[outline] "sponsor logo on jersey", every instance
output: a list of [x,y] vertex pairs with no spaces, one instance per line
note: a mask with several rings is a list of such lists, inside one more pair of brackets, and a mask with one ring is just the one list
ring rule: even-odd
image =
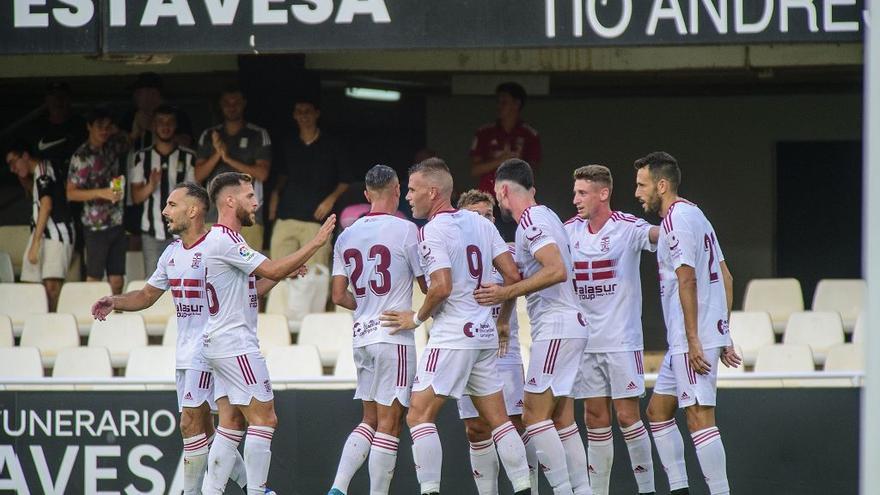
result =
[[580,300],[591,301],[597,298],[614,295],[619,284],[614,283],[612,284],[605,284],[582,286],[577,287],[576,292]]
[[201,304],[193,304],[177,303],[176,306],[177,317],[181,318],[185,318],[191,316],[197,315],[201,315],[203,311],[204,306]]
[[245,245],[243,244],[238,247],[239,255],[246,261],[250,261],[255,256],[255,252],[250,249]]
[[473,331],[473,328],[474,324],[470,322],[469,322],[464,325],[463,330],[464,335],[472,339],[475,335]]
[[487,322],[479,323],[468,322],[463,327],[463,334],[469,338],[490,339],[495,337],[495,327]]
[[717,329],[721,335],[726,335],[729,331],[729,324],[728,320],[724,319],[719,319],[717,323]]
[[355,323],[353,327],[353,337],[363,337],[372,333],[376,331],[380,328],[380,321],[376,319],[370,320],[362,324],[359,322]]
[[193,255],[192,261],[191,268],[196,269],[200,266],[201,261],[202,257],[202,253],[198,252]]
[[587,323],[583,315],[579,312],[578,311],[577,318],[577,319],[580,325],[586,327],[587,325]]

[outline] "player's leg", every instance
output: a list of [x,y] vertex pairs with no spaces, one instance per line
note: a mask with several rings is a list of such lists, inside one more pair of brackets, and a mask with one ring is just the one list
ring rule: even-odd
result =
[[706,375],[699,375],[688,367],[692,381],[694,403],[685,407],[688,426],[703,474],[712,495],[725,495],[730,493],[726,469],[726,456],[722,440],[715,421],[716,387],[717,368],[719,364],[720,348],[704,349],[705,358],[713,365],[711,371]]
[[529,493],[531,486],[527,458],[524,444],[515,427],[508,417],[505,406],[503,394],[500,390],[489,395],[479,396],[475,395],[471,396],[474,405],[490,430],[491,438],[495,445],[495,449],[500,457],[506,473],[512,484],[515,493]]
[[416,370],[415,345],[381,344],[376,361],[376,369],[380,370],[379,385],[375,396],[378,422],[370,453],[369,467],[371,495],[388,495],[397,459],[401,421],[410,403],[411,389]]
[[220,495],[224,492],[227,481],[232,475],[237,462],[241,457],[238,451],[238,447],[245,434],[246,423],[245,418],[239,409],[230,403],[227,396],[217,398],[219,424],[208,455],[208,469],[202,487],[202,494],[207,495]]
[[[514,424],[523,442],[526,452],[526,457],[529,471],[531,491],[532,495],[539,495],[539,466],[538,455],[533,443],[530,442],[526,427],[521,414],[509,416],[510,421]],[[520,398],[520,410],[522,407],[522,401]],[[520,396],[523,394],[520,391]]]
[[684,355],[673,356],[667,353],[661,365],[656,383],[646,411],[648,418],[655,446],[669,481],[671,493],[676,495],[688,493],[688,484],[687,473],[684,458],[684,448],[682,436],[675,419],[675,413],[679,404],[676,380],[672,367],[672,360]]
[[259,352],[234,357],[242,374],[237,388],[228,390],[230,402],[240,408],[248,423],[247,434],[244,447],[244,460],[247,473],[248,495],[264,495],[271,462],[271,443],[278,421],[274,406],[274,397],[265,360]]
[[621,352],[609,354],[609,370],[611,378],[612,395],[618,423],[620,427],[626,443],[632,468],[640,493],[653,493],[655,489],[651,445],[647,429],[640,416],[639,399],[644,393],[644,377],[641,350],[632,352]]
[[526,383],[524,389],[524,398],[523,419],[530,442],[538,452],[539,466],[556,494],[570,495],[572,491],[565,458],[565,451],[552,419],[557,400],[551,387],[556,356],[562,341],[558,339],[543,341],[534,341],[531,345],[531,358],[526,376]]
[[[209,388],[207,395],[207,401],[212,412],[204,418],[206,426],[205,428],[206,432],[210,432],[209,439],[212,443],[217,435],[214,423],[215,419],[214,416],[218,414],[218,407],[214,397],[227,395],[222,384],[218,383],[213,373],[211,373]],[[242,491],[246,491],[247,481],[246,470],[243,458],[239,450],[234,451],[235,458],[234,463],[229,479],[242,489]],[[234,417],[226,420],[236,422],[235,430],[243,433],[246,429],[244,416],[235,408],[230,409],[236,413]]]
[[505,365],[498,365],[498,371],[503,381],[503,391],[506,409],[510,421],[515,427],[520,436],[526,450],[526,458],[529,471],[531,490],[534,495],[538,495],[538,464],[537,453],[533,445],[528,441],[528,437],[522,417],[524,404],[523,400],[524,372],[522,365]]
[[209,406],[204,400],[198,401],[204,396],[203,392],[207,387],[206,379],[202,371],[179,369],[175,372],[180,414],[180,428],[183,444],[184,480],[184,494],[189,495],[201,493],[201,483],[207,464],[208,454],[211,443],[209,435],[213,433],[213,428],[207,432],[204,416],[210,414]]
[[607,495],[609,491],[610,479],[614,453],[613,440],[611,426],[611,397],[591,397],[585,399],[585,422],[587,429],[589,468],[589,474],[594,495]]
[[575,495],[588,495],[592,493],[588,473],[587,456],[577,423],[574,418],[574,400],[569,397],[561,397],[558,401],[553,417],[553,421],[556,428],[566,456],[566,464],[572,489]]
[[376,403],[375,401],[362,400],[363,410],[362,420],[349,435],[344,446],[330,493],[331,495],[348,493],[349,484],[357,471],[363,464],[369,455],[378,422]]
[[[469,444],[469,454],[473,476],[479,495],[498,495],[498,477],[500,470],[498,455],[492,436],[492,429],[488,423],[478,415],[469,396],[463,396],[459,401],[460,416],[463,420]],[[473,410],[476,416],[461,417],[463,410]]]

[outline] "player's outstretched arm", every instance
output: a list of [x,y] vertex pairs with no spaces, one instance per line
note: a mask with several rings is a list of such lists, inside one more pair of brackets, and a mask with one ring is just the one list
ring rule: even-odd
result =
[[115,310],[122,311],[138,311],[150,307],[160,298],[164,291],[146,283],[142,289],[129,292],[121,295],[107,296],[103,297],[93,304],[91,312],[94,318],[101,321],[105,320],[108,315]]
[[[266,278],[261,278],[257,280],[256,285],[257,293],[258,297],[262,297],[269,293],[280,281],[273,280]],[[304,264],[287,277],[292,279],[302,277],[308,273],[308,267]]]
[[556,243],[552,243],[540,248],[533,257],[543,266],[535,274],[511,285],[482,287],[475,292],[475,296],[479,304],[486,306],[494,306],[504,301],[529,294],[566,281],[568,277],[568,272]]
[[348,288],[349,286],[349,282],[348,277],[337,275],[332,278],[331,287],[332,301],[336,304],[352,311],[356,310],[356,302],[355,298]]
[[336,215],[330,215],[324,223],[314,238],[297,251],[278,260],[265,259],[254,271],[255,275],[277,281],[282,280],[307,262],[322,246],[328,242],[334,230],[336,222]]
[[[443,268],[433,271],[430,275],[431,283],[428,289],[423,305],[416,311],[386,311],[380,317],[383,326],[391,328],[390,333],[395,333],[401,330],[408,330],[415,329],[422,322],[429,318],[434,312],[449,296],[452,290],[452,282],[451,269]],[[418,325],[415,319],[418,318]]]

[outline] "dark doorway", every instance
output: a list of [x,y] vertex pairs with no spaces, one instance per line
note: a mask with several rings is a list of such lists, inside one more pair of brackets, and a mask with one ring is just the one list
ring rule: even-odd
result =
[[858,141],[833,141],[829,142],[782,142],[777,144],[777,204],[776,277],[796,277],[802,283],[806,307],[810,307],[816,283],[823,278],[861,278],[862,226],[862,144]]

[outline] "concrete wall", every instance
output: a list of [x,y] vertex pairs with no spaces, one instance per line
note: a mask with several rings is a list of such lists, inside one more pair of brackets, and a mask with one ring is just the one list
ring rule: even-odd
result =
[[[598,163],[610,166],[616,180],[613,208],[639,213],[639,207],[633,197],[635,173],[631,165],[634,159],[654,150],[666,150],[678,158],[683,172],[682,195],[701,206],[715,227],[735,280],[735,308],[740,307],[746,282],[752,278],[774,276],[775,177],[774,150],[778,141],[814,141],[859,139],[861,135],[861,99],[858,94],[789,95],[686,97],[539,98],[527,102],[524,119],[540,132],[545,155],[537,179],[538,198],[565,219],[572,215],[570,172],[579,165]],[[469,176],[467,154],[474,130],[494,117],[494,99],[485,97],[439,96],[427,98],[427,144],[448,160],[458,180],[458,190],[476,183]],[[649,349],[665,347],[657,295],[656,266],[647,255],[643,262],[646,338]]]

